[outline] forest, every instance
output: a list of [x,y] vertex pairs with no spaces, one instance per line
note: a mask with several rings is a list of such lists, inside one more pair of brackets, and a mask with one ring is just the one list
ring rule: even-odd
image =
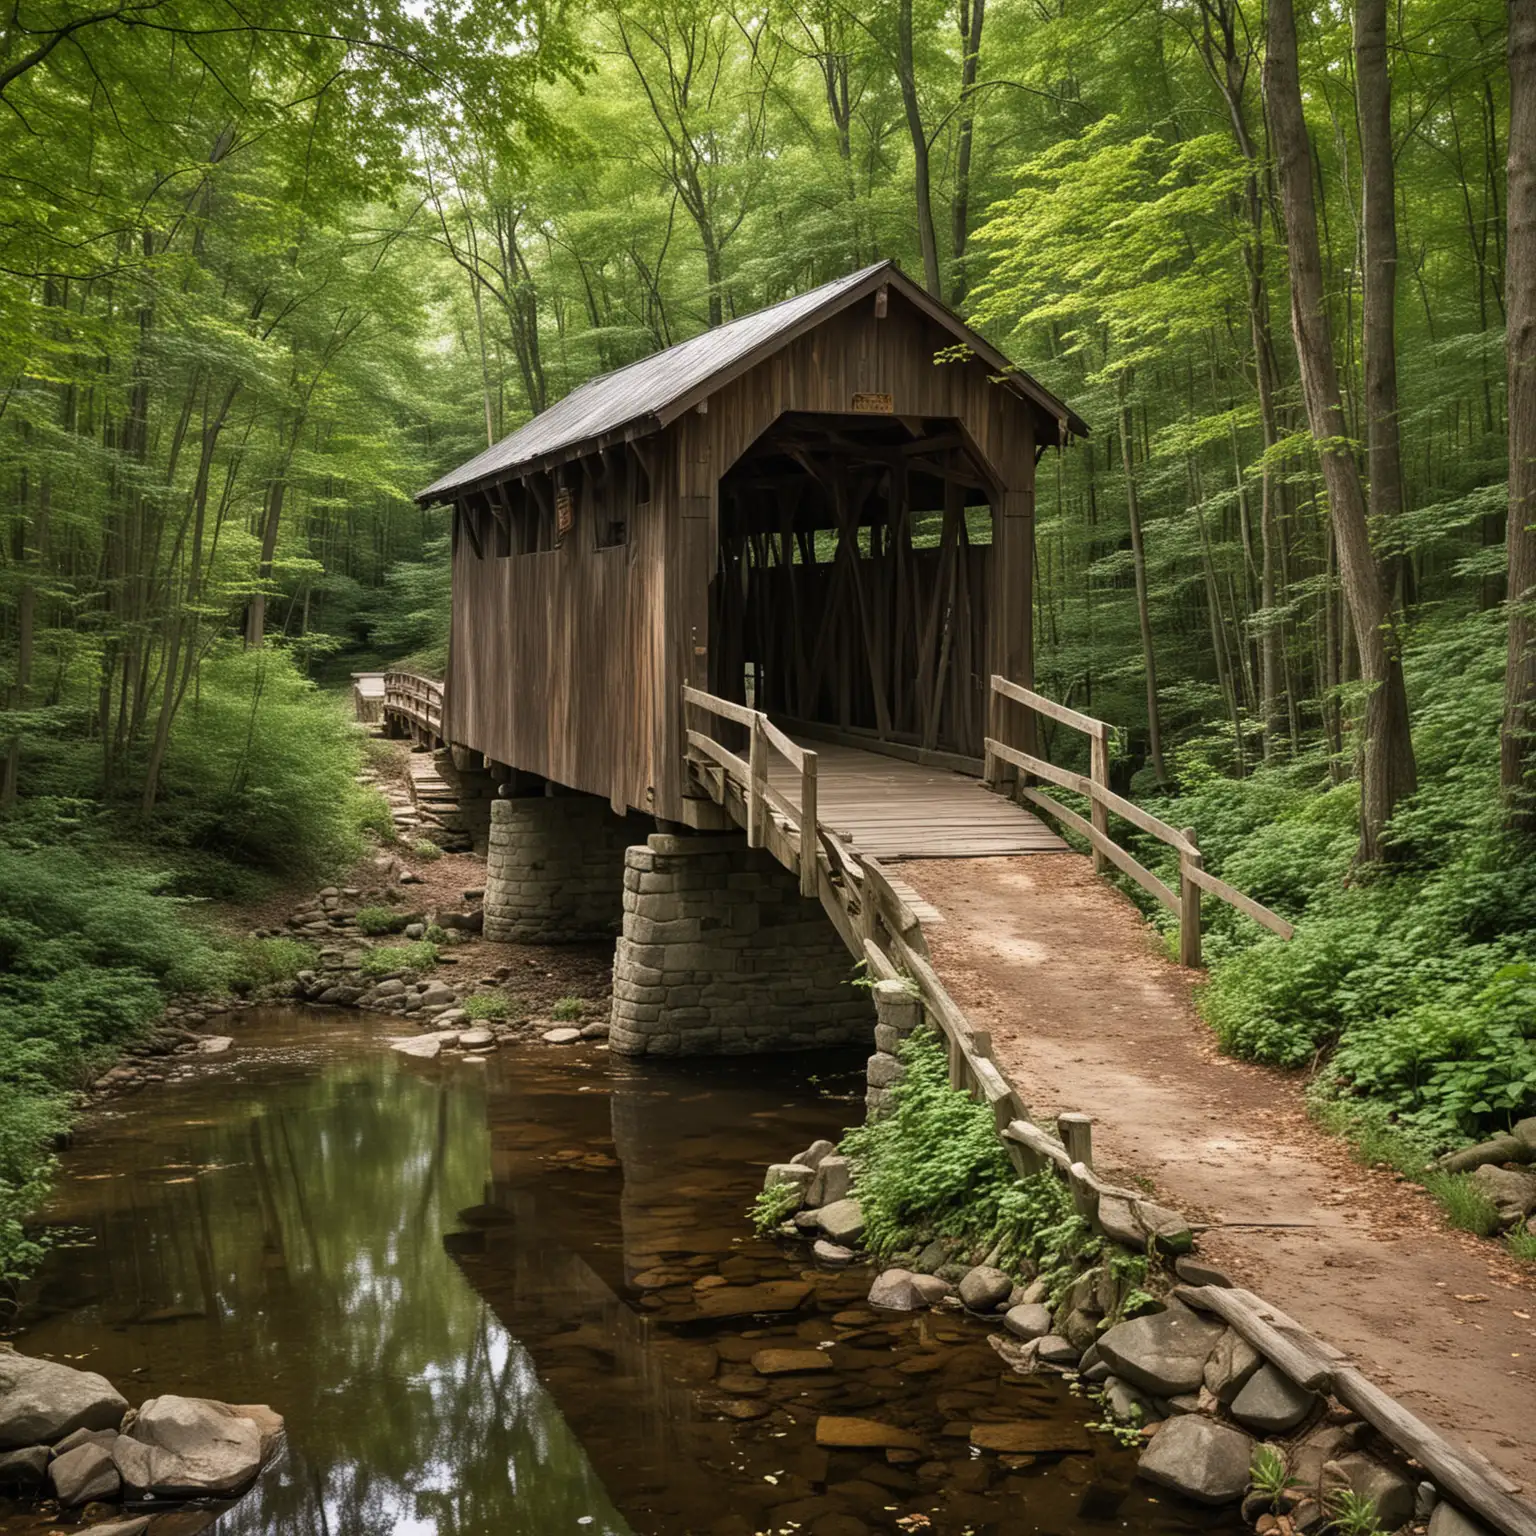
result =
[[1367,0],[1317,8],[1291,0],[668,0],[14,0],[0,50],[0,1270],[26,1259],[21,1230],[80,1082],[175,991],[255,986],[296,966],[282,943],[232,940],[211,917],[285,879],[342,868],[388,815],[355,781],[360,749],[328,690],[353,667],[405,659],[441,668],[449,614],[446,513],[418,509],[413,492],[594,375],[878,259],[892,258],[1082,414],[1092,435],[1041,459],[1037,510],[1036,687],[1117,724],[1115,782],[1175,825],[1197,825],[1211,868],[1298,924],[1287,945],[1222,909],[1201,1008],[1227,1051],[1308,1073],[1318,1117],[1404,1169],[1536,1107],[1536,751],[1536,6],[1529,0]]

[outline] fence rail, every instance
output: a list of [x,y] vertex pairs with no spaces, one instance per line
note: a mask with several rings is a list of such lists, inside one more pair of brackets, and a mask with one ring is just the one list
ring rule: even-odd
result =
[[[996,703],[1005,699],[1089,736],[1091,773],[1085,776],[1057,766],[1014,745],[989,736],[985,743],[985,778],[995,787],[1003,777],[998,765],[1005,764],[1028,776],[1019,782],[1019,794],[1086,839],[1093,850],[1094,868],[1101,873],[1111,863],[1179,917],[1180,962],[1193,968],[1201,962],[1201,893],[1207,891],[1285,939],[1293,937],[1293,924],[1204,869],[1194,828],[1177,829],[1111,790],[1108,783],[1108,743],[1112,728],[1108,723],[1075,711],[998,675],[991,676],[994,730],[1004,714]],[[1179,885],[1175,891],[1112,838],[1108,824],[1112,813],[1173,849],[1179,856]],[[1089,818],[1084,818],[1029,780],[1038,779],[1085,796],[1089,802]]]

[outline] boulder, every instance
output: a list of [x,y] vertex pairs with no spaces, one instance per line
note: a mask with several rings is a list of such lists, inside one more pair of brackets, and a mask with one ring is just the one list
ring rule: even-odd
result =
[[915,1274],[911,1276],[911,1283],[918,1296],[920,1303],[925,1306],[935,1306],[952,1294],[952,1286],[946,1281],[935,1275]]
[[818,1263],[832,1267],[843,1267],[852,1262],[854,1255],[852,1250],[824,1239],[818,1239],[813,1245],[813,1256]]
[[1119,1421],[1137,1426],[1161,1421],[1165,1415],[1154,1400],[1118,1377],[1109,1376],[1104,1385],[1104,1399],[1106,1408]]
[[1310,1415],[1318,1400],[1315,1394],[1299,1386],[1273,1365],[1266,1363],[1257,1370],[1230,1401],[1229,1408],[1234,1420],[1259,1435],[1280,1435],[1292,1431]]
[[1041,1363],[1069,1368],[1079,1364],[1082,1352],[1068,1340],[1058,1335],[1048,1334],[1035,1341],[1035,1358]]
[[54,1443],[77,1428],[98,1429],[116,1428],[128,1407],[127,1401],[101,1375],[20,1354],[9,1349],[0,1351],[0,1449]]
[[1097,1222],[1104,1235],[1117,1244],[1139,1250],[1145,1247],[1145,1235],[1136,1219],[1135,1210],[1131,1199],[1108,1193],[1101,1193],[1097,1209]]
[[142,1516],[118,1521],[111,1521],[104,1524],[92,1524],[89,1528],[89,1536],[141,1536],[148,1531],[150,1524],[150,1516]]
[[581,1039],[581,1029],[565,1026],[548,1029],[540,1037],[547,1043],[558,1045],[572,1044]]
[[1191,1255],[1182,1255],[1175,1260],[1175,1272],[1179,1280],[1191,1286],[1215,1286],[1219,1288],[1231,1288],[1233,1283],[1226,1272]]
[[57,1442],[52,1448],[51,1453],[53,1457],[61,1456],[81,1445],[95,1444],[110,1448],[119,1436],[118,1429],[91,1430],[82,1428],[74,1431]]
[[1004,1318],[1004,1326],[1010,1334],[1025,1341],[1043,1337],[1051,1332],[1052,1318],[1048,1308],[1039,1304],[1021,1304],[1010,1308]]
[[51,1452],[47,1446],[38,1445],[0,1453],[0,1490],[32,1492],[40,1487],[45,1478]]
[[1012,1278],[1001,1270],[990,1266],[982,1265],[971,1269],[959,1283],[960,1299],[969,1310],[986,1313],[994,1311],[999,1304],[1007,1300],[1013,1288]]
[[1501,1134],[1483,1142],[1448,1153],[1436,1160],[1437,1166],[1448,1172],[1469,1172],[1488,1164],[1500,1164],[1508,1162],[1527,1163],[1536,1158],[1536,1141],[1529,1142],[1512,1132]]
[[1511,1129],[1511,1134],[1532,1150],[1536,1155],[1536,1117],[1528,1117],[1517,1122]]
[[[1464,1514],[1454,1506],[1442,1499],[1435,1507],[1429,1518],[1428,1536],[1492,1536],[1487,1528]],[[1536,1126],[1535,1121],[1525,1122]]]
[[489,1028],[473,1027],[460,1033],[458,1044],[466,1050],[484,1050],[494,1048],[496,1042],[494,1033]]
[[800,1202],[804,1201],[805,1193],[815,1175],[811,1169],[803,1165],[791,1163],[769,1165],[766,1171],[763,1186],[765,1192],[787,1188],[794,1188]]
[[1246,1434],[1197,1415],[1187,1415],[1164,1422],[1140,1457],[1137,1470],[1144,1478],[1203,1504],[1222,1505],[1239,1501],[1248,1487],[1253,1442]]
[[1196,1390],[1202,1385],[1204,1364],[1226,1329],[1220,1322],[1210,1321],[1182,1306],[1173,1306],[1164,1311],[1123,1322],[1108,1329],[1097,1341],[1102,1358],[1110,1365],[1114,1373],[1154,1397],[1169,1397]]
[[877,1277],[871,1287],[868,1297],[870,1305],[890,1310],[905,1311],[920,1310],[924,1304],[913,1282],[914,1276],[906,1269],[888,1269]]
[[1223,1404],[1230,1403],[1259,1369],[1263,1362],[1260,1356],[1236,1331],[1229,1328],[1221,1337],[1205,1363],[1203,1374],[1204,1385]]
[[149,1400],[141,1407],[129,1433],[131,1438],[150,1449],[148,1489],[157,1496],[231,1495],[243,1489],[257,1474],[262,1463],[262,1433],[257,1423],[226,1404],[210,1400],[166,1395]]
[[1508,1226],[1516,1224],[1536,1208],[1536,1175],[1522,1170],[1501,1168],[1493,1165],[1482,1165],[1469,1175],[1470,1181],[1492,1200],[1497,1210],[1501,1225]]
[[79,1446],[52,1460],[48,1469],[48,1477],[55,1497],[62,1506],[75,1506],[98,1500],[114,1499],[120,1492],[120,1480],[118,1471],[110,1451],[104,1446],[93,1443]]
[[1395,1531],[1412,1519],[1416,1498],[1416,1483],[1407,1476],[1362,1452],[1352,1452],[1327,1462],[1322,1469],[1321,1483],[1325,1508],[1330,1507],[1330,1499],[1345,1488],[1374,1503],[1378,1526],[1385,1531]]
[[817,1139],[809,1148],[793,1157],[790,1162],[815,1171],[825,1158],[835,1152],[835,1143],[826,1139]]
[[855,1246],[863,1233],[863,1217],[858,1201],[849,1197],[821,1207],[819,1212],[821,1229],[828,1239],[843,1246]]
[[436,1034],[390,1041],[391,1048],[395,1051],[414,1058],[431,1059],[439,1055],[443,1042]]
[[1351,1433],[1346,1426],[1324,1424],[1313,1430],[1292,1451],[1289,1458],[1290,1472],[1300,1490],[1314,1499],[1319,1498],[1323,1467],[1337,1457],[1346,1453],[1353,1444]]
[[820,1159],[814,1166],[815,1172],[806,1195],[807,1203],[818,1207],[835,1203],[848,1197],[852,1186],[852,1168],[848,1159],[840,1155],[828,1154]]
[[198,1051],[203,1054],[222,1054],[228,1052],[235,1043],[233,1038],[226,1036],[207,1036],[201,1038],[198,1043]]

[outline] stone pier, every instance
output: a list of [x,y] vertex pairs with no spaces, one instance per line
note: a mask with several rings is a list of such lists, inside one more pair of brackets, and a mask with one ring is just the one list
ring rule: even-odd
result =
[[653,824],[649,818],[617,817],[606,799],[574,793],[497,798],[491,802],[483,933],[488,940],[507,942],[558,943],[611,938],[621,926],[626,849]]
[[738,1054],[866,1043],[876,1022],[868,995],[852,985],[853,960],[818,902],[800,896],[797,878],[765,852],[747,849],[743,835],[681,837],[656,833],[624,854],[623,932],[616,951],[610,1037],[611,1049],[629,1055]]

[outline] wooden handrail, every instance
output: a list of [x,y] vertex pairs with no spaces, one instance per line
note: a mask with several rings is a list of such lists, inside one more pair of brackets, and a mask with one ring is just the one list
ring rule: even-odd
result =
[[[820,896],[821,883],[819,847],[824,839],[835,856],[842,853],[841,845],[818,821],[817,754],[799,746],[760,711],[713,695],[685,684],[682,689],[683,704],[747,728],[749,757],[744,760],[701,732],[685,727],[687,747],[709,759],[733,781],[744,802],[748,846],[754,848],[769,846],[769,814],[776,812],[796,835],[799,850],[795,853],[802,896]],[[800,778],[798,806],[771,786],[768,775],[768,751],[778,751]]]
[[[1293,936],[1293,924],[1205,870],[1193,828],[1177,829],[1111,790],[1108,783],[1108,726],[995,674],[990,681],[993,698],[1005,698],[1090,736],[1090,775],[1077,774],[990,736],[985,741],[987,785],[996,788],[1000,777],[992,765],[1005,763],[1027,775],[1078,793],[1090,800],[1090,819],[1085,819],[1025,780],[1018,785],[1018,793],[1087,839],[1093,851],[1094,869],[1102,873],[1108,864],[1114,864],[1180,917],[1180,963],[1198,967],[1201,957],[1201,892],[1206,890],[1286,940]],[[1179,856],[1180,878],[1177,894],[1110,837],[1108,821],[1110,812],[1172,848]],[[993,720],[1001,720],[1001,713],[994,708]]]

